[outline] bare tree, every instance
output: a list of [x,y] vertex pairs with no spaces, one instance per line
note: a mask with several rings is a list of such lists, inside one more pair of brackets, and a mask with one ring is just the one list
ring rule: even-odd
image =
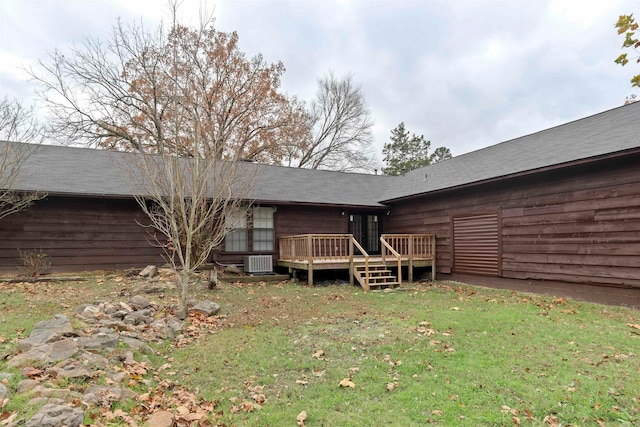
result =
[[206,262],[211,251],[221,245],[228,231],[228,219],[232,212],[245,212],[249,206],[246,197],[251,186],[254,173],[249,170],[240,171],[239,167],[244,166],[239,162],[216,161],[196,155],[190,158],[183,158],[169,154],[150,154],[142,152],[133,155],[135,160],[132,177],[137,190],[136,199],[144,212],[151,221],[151,226],[162,235],[155,240],[164,250],[166,260],[176,273],[181,295],[182,311],[179,316],[185,317],[189,287],[194,283],[195,272]]
[[17,212],[29,206],[35,201],[44,198],[45,194],[34,192],[15,191],[19,178],[21,167],[36,150],[37,146],[23,143],[42,143],[42,135],[41,128],[34,117],[33,108],[26,108],[17,101],[5,97],[0,100],[0,142],[0,169],[0,219]]
[[347,75],[341,79],[336,78],[334,73],[330,72],[318,80],[319,86],[315,100],[310,104],[310,112],[312,131],[311,142],[298,147],[290,156],[289,163],[300,167],[316,169],[328,169],[344,171],[371,171],[373,167],[373,160],[371,151],[372,135],[371,129],[373,123],[362,89],[354,83],[352,75]]
[[[216,31],[212,17],[206,15],[197,28],[184,26],[175,19],[177,4],[172,2],[172,25],[150,30],[139,24],[126,24],[119,21],[107,41],[88,37],[83,44],[73,46],[69,52],[54,51],[31,74],[42,86],[41,96],[50,113],[50,132],[59,140],[118,150],[191,155],[194,148],[191,136],[196,120],[202,136],[199,146],[202,156],[220,159],[247,158],[266,163],[280,163],[286,154],[279,141],[285,140],[309,140],[298,136],[309,132],[307,115],[303,104],[280,92],[281,78],[285,70],[282,63],[267,64],[260,54],[248,59],[238,46],[238,34]],[[185,116],[183,103],[173,101],[175,96],[187,98],[192,111]],[[179,129],[175,128],[175,116],[181,116]],[[173,92],[177,83],[181,92]]]

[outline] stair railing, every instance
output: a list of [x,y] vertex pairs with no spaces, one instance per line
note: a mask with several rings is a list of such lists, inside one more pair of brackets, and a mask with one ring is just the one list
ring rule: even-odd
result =
[[369,286],[369,255],[351,234],[350,258],[350,266],[351,276],[355,275],[354,258],[354,247],[358,249],[361,252],[365,259],[365,286],[368,290]]
[[[383,238],[385,237],[380,237],[380,240],[383,246],[395,257],[397,261],[398,276],[398,285],[399,287],[402,283],[401,255]],[[383,248],[382,255],[383,263],[385,260],[385,249]]]

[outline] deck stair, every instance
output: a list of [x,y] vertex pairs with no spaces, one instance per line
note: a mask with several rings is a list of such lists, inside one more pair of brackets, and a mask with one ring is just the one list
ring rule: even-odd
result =
[[368,281],[367,278],[367,272],[365,264],[358,264],[354,266],[354,276],[363,289],[367,291],[374,289],[393,288],[398,286],[399,284],[397,276],[392,273],[385,264],[369,264],[368,269]]

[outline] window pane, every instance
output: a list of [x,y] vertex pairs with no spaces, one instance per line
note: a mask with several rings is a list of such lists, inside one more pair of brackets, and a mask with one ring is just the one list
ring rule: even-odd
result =
[[225,237],[225,251],[230,252],[247,252],[247,230],[236,230],[228,233]]
[[226,227],[228,230],[241,229],[247,229],[247,224],[246,211],[238,209],[234,209],[227,213]]
[[253,250],[257,252],[260,251],[273,251],[273,229],[259,229],[253,228]]
[[255,207],[253,210],[253,228],[273,229],[273,209],[270,207]]

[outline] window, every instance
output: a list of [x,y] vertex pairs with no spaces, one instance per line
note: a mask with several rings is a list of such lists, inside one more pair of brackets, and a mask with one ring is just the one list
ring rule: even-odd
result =
[[225,251],[230,252],[247,252],[247,225],[246,210],[236,209],[228,213],[226,224],[227,232],[225,239]]
[[257,252],[266,251],[273,251],[274,247],[274,233],[273,210],[271,207],[254,207],[253,212],[253,251]]

